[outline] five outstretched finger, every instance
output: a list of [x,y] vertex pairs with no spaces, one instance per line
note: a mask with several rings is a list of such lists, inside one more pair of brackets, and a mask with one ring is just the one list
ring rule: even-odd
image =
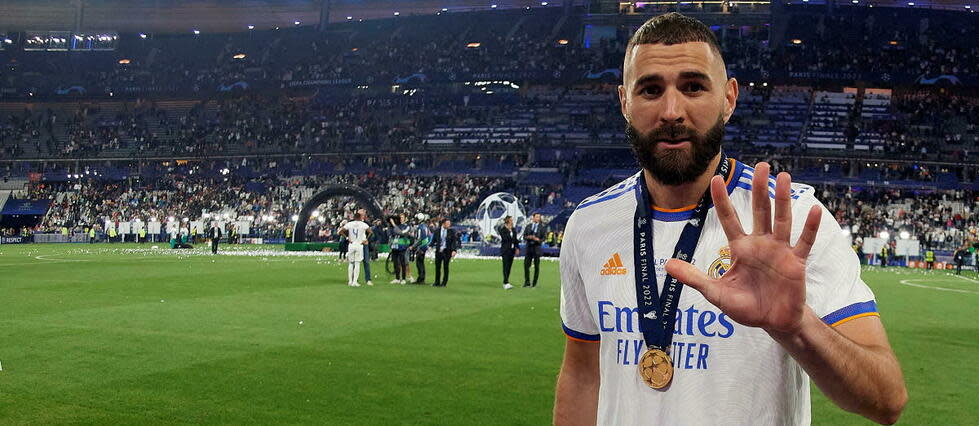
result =
[[752,181],[752,189],[753,235],[763,235],[772,233],[771,224],[771,203],[769,193],[769,174],[770,168],[767,163],[761,162],[756,165]]
[[704,273],[688,262],[675,259],[669,259],[665,266],[667,273],[679,280],[683,284],[693,288],[702,293],[707,300],[716,304],[716,294],[717,288],[716,283],[712,280]]
[[733,241],[745,235],[738,216],[728,195],[726,186],[722,177],[718,176],[714,176],[711,181],[711,187],[710,187],[712,199],[716,213],[728,240]]
[[815,242],[821,219],[822,209],[818,206],[813,206],[809,212],[804,227],[797,244],[794,250],[797,256],[803,259],[807,259],[812,248]]
[[788,244],[790,240],[792,225],[791,200],[790,196],[791,186],[791,176],[787,173],[783,172],[778,175],[776,180],[775,201],[774,229],[773,231],[776,239]]

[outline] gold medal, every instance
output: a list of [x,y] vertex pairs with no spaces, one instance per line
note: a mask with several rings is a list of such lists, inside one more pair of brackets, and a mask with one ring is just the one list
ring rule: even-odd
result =
[[671,360],[668,354],[659,349],[648,349],[642,356],[639,363],[639,368],[640,374],[644,382],[653,389],[661,389],[669,385],[673,376],[673,368]]

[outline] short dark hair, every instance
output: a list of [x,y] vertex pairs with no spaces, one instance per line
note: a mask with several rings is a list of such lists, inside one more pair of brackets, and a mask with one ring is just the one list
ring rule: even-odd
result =
[[353,215],[354,220],[361,220],[362,218],[362,216],[360,212],[355,212]]
[[634,46],[642,44],[658,44],[671,45],[692,42],[706,42],[718,56],[722,58],[720,46],[714,33],[707,26],[697,19],[686,16],[676,12],[671,12],[650,19],[640,26],[629,40],[626,50],[626,58]]

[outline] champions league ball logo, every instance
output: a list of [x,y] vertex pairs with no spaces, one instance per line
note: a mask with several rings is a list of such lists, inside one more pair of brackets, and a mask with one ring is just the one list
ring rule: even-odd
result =
[[731,250],[729,246],[725,246],[720,249],[719,252],[720,257],[711,263],[707,271],[710,278],[714,279],[718,279],[726,273],[726,271],[730,269],[732,260],[731,255]]
[[509,193],[499,192],[489,196],[480,203],[476,213],[476,217],[480,232],[488,242],[491,236],[495,242],[499,240],[498,227],[503,225],[503,219],[507,216],[513,217],[514,223],[514,228],[517,232],[517,239],[521,238],[524,226],[528,223],[528,219],[519,200],[514,195]]

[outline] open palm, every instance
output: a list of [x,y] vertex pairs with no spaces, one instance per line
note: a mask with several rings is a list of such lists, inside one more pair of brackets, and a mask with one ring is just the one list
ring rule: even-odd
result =
[[769,164],[758,163],[753,177],[752,200],[753,231],[750,235],[745,233],[728,195],[722,178],[716,175],[711,182],[711,192],[717,214],[729,242],[732,255],[732,265],[720,279],[712,279],[692,265],[684,261],[672,259],[666,264],[667,272],[685,284],[699,291],[709,301],[738,323],[773,331],[788,332],[797,328],[801,323],[805,309],[805,272],[806,262],[818,231],[821,211],[817,205],[810,210],[803,230],[796,246],[791,245],[792,218],[790,193],[791,177],[783,172],[776,178],[774,228],[771,213],[771,203],[768,191]]

